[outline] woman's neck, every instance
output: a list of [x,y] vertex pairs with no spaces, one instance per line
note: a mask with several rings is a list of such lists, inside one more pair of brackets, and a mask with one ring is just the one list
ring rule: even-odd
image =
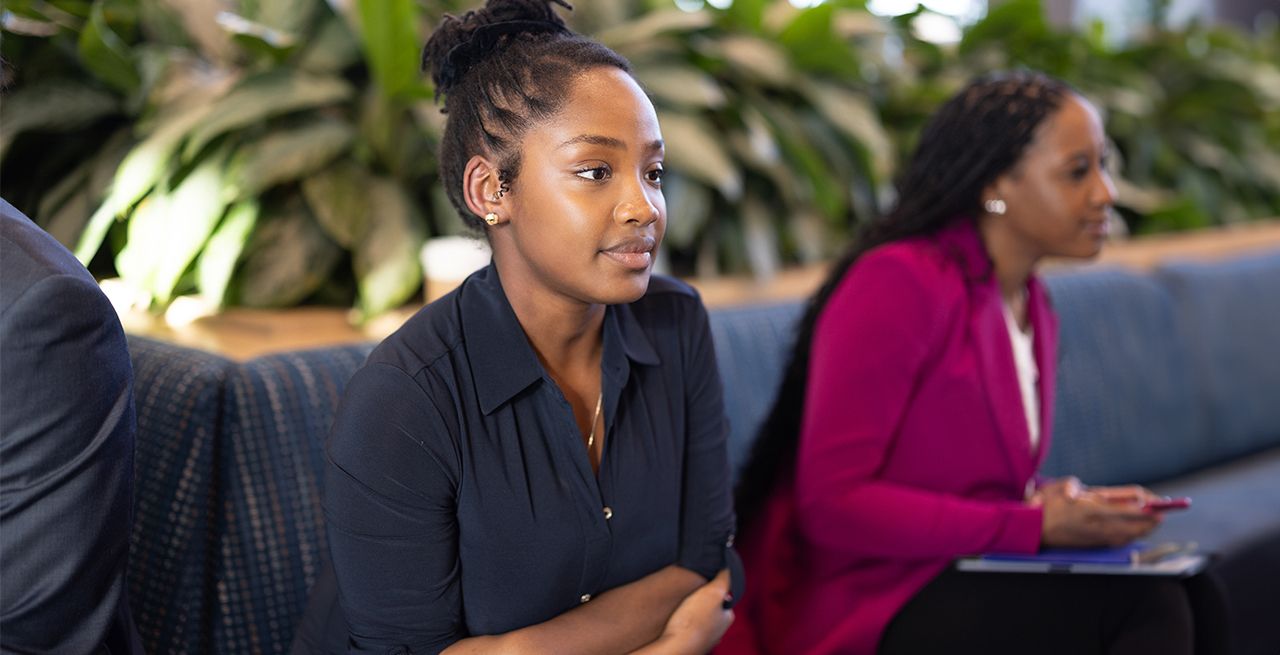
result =
[[577,378],[599,368],[603,347],[602,328],[606,306],[599,304],[588,304],[568,298],[535,281],[533,272],[520,267],[504,266],[503,259],[495,258],[495,262],[504,291],[516,317],[541,363],[557,381]]
[[981,239],[994,266],[994,274],[997,280],[1003,300],[1012,306],[1021,305],[1025,296],[1026,284],[1040,256],[1015,234],[1003,226],[996,217],[987,217],[978,223],[978,228]]

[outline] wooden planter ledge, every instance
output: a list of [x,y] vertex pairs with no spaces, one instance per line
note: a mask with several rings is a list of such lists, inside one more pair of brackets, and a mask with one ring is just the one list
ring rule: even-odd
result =
[[[180,299],[165,316],[156,316],[145,311],[124,309],[119,313],[127,333],[161,339],[189,347],[211,351],[238,361],[270,353],[381,339],[393,331],[422,306],[412,305],[392,312],[361,327],[352,326],[349,309],[325,307],[305,307],[282,310],[229,309],[215,315],[203,315],[198,300]],[[1280,218],[1193,232],[1149,236],[1109,244],[1098,259],[1085,263],[1070,261],[1046,261],[1044,268],[1119,266],[1143,270],[1174,260],[1208,260],[1228,258],[1266,250],[1280,249]],[[708,307],[777,302],[805,297],[820,284],[828,267],[824,264],[785,270],[768,280],[740,277],[687,280],[701,292]]]

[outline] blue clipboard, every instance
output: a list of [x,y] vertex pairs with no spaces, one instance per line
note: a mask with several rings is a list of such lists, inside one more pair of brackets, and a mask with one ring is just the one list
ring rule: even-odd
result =
[[1143,542],[1136,542],[1122,547],[1077,549],[1069,548],[1048,548],[1033,554],[992,553],[958,559],[955,563],[956,570],[969,572],[1077,574],[1104,575],[1150,575],[1183,577],[1196,574],[1207,565],[1207,557],[1195,553],[1195,544],[1163,544],[1152,546]]

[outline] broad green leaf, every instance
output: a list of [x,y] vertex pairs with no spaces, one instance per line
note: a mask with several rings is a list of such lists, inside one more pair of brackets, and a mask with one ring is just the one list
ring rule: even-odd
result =
[[352,90],[349,84],[340,78],[312,75],[290,70],[280,69],[246,79],[211,106],[210,118],[193,130],[183,151],[183,159],[190,160],[215,138],[227,132],[256,124],[275,116],[303,109],[337,103],[350,97]]
[[276,185],[302,178],[322,168],[349,148],[354,138],[354,129],[347,123],[336,120],[321,120],[290,129],[272,132],[263,138],[240,148],[233,159],[229,192],[241,199],[255,196]]
[[1193,201],[1187,198],[1182,198],[1175,202],[1148,213],[1139,224],[1138,234],[1148,234],[1158,232],[1179,231],[1199,228],[1207,226],[1210,222],[1208,215]]
[[368,200],[368,191],[370,184],[370,176],[366,169],[345,158],[302,180],[303,194],[318,223],[333,240],[348,250],[365,234],[369,220],[370,208]]
[[[75,183],[74,187],[67,190],[70,194],[60,200],[54,209],[46,211],[42,207],[52,199],[47,195],[41,202],[42,208],[39,220],[43,229],[61,244],[69,248],[74,246],[93,211],[93,207],[89,190],[84,184],[86,171],[79,175],[74,174],[62,181]],[[52,193],[60,190],[55,188]]]
[[892,177],[894,165],[894,146],[880,119],[875,107],[869,99],[852,91],[830,84],[816,82],[808,88],[808,96],[831,124],[838,130],[864,147],[870,155],[876,180],[885,182]]
[[353,252],[353,265],[359,289],[359,307],[362,318],[367,319],[403,304],[418,290],[423,280],[419,254],[425,238],[422,222],[412,202],[396,182],[384,179],[373,179],[367,191],[370,207],[368,228]]
[[845,39],[870,36],[885,36],[891,33],[891,28],[887,21],[863,9],[852,10],[844,9],[838,9],[834,17],[832,26],[836,34]]
[[260,209],[257,199],[250,199],[232,205],[204,247],[197,262],[196,271],[197,286],[206,299],[219,308],[226,302],[226,292],[238,261],[249,241],[257,222]]
[[229,34],[234,42],[246,51],[263,56],[268,61],[277,65],[282,62],[300,47],[300,40],[294,33],[276,28],[228,11],[222,11],[217,14],[216,23]]
[[316,33],[304,47],[297,64],[300,69],[315,73],[339,73],[361,60],[362,55],[359,43],[344,20],[330,16],[325,19]]
[[666,203],[668,219],[664,242],[673,248],[686,249],[695,244],[697,236],[709,217],[712,204],[711,194],[707,187],[689,180],[682,175],[673,172],[663,176],[663,193]]
[[759,99],[757,104],[773,128],[773,133],[778,139],[790,167],[796,170],[796,176],[805,183],[798,191],[802,192],[800,199],[802,203],[813,202],[828,216],[836,216],[843,210],[844,202],[840,183],[832,178],[830,168],[815,145],[807,138],[805,125],[789,108]]
[[252,307],[283,307],[295,305],[315,292],[330,276],[343,254],[342,249],[326,236],[310,215],[300,198],[293,196],[284,206],[265,209],[260,217],[249,246],[244,253],[238,273],[239,304]]
[[835,7],[829,4],[824,4],[801,11],[795,18],[778,36],[778,41],[790,51],[792,60],[807,70],[834,74],[856,80],[860,74],[857,58],[844,40],[835,34],[833,24]]
[[740,208],[746,259],[753,274],[759,279],[770,279],[775,275],[780,265],[779,248],[777,233],[771,221],[772,210],[764,200],[749,192],[744,198]]
[[139,288],[149,290],[157,306],[164,307],[171,301],[179,281],[201,250],[221,218],[226,205],[223,174],[225,157],[223,153],[215,153],[203,161],[172,190],[154,193],[135,210],[129,224],[127,245],[116,258],[116,266],[122,277]]
[[721,143],[716,140],[714,129],[699,117],[689,114],[659,110],[659,122],[662,128],[666,149],[666,160],[670,167],[692,178],[697,179],[715,188],[728,200],[737,201],[743,192],[741,174]]
[[124,93],[131,93],[137,90],[141,81],[127,45],[120,38],[107,23],[104,11],[110,0],[97,0],[93,6],[88,20],[80,34],[78,47],[81,61],[91,72],[108,84]]
[[419,12],[417,4],[414,0],[356,0],[360,23],[360,36],[372,74],[378,85],[388,97],[413,97],[418,95],[421,88],[419,81],[421,43],[417,31]]
[[600,32],[596,36],[597,40],[613,49],[625,49],[631,46],[650,42],[663,34],[674,32],[692,32],[711,27],[715,18],[708,11],[687,12],[674,8],[651,11],[636,19]]
[[185,49],[191,48],[194,44],[192,39],[185,29],[177,7],[168,0],[138,0],[139,21],[148,43]]
[[786,54],[775,44],[766,40],[748,36],[736,36],[727,36],[717,40],[716,44],[719,54],[736,69],[770,86],[787,87],[798,78],[788,62]]
[[698,109],[707,109],[720,107],[725,104],[725,95],[715,79],[693,66],[659,65],[636,69],[636,74],[642,86],[656,102],[676,106]]
[[1246,156],[1248,162],[1260,184],[1267,186],[1272,190],[1276,203],[1280,203],[1280,155],[1274,150],[1254,144],[1247,149]]
[[834,254],[833,243],[826,229],[826,222],[821,214],[811,209],[805,208],[787,217],[786,222],[790,236],[795,243],[799,261],[803,264],[819,262]]
[[0,113],[0,159],[4,156],[18,134],[31,130],[53,130],[68,132],[89,124],[96,120],[120,111],[120,102],[113,96],[88,85],[64,80],[51,80],[18,88],[6,94],[3,100],[3,109]]
[[730,23],[738,27],[741,32],[758,33],[761,29],[765,10],[770,0],[736,0],[723,11]]
[[297,38],[305,36],[309,31],[317,13],[323,5],[316,0],[260,0],[247,16],[260,25]]
[[44,229],[67,248],[75,248],[95,208],[100,201],[115,171],[131,144],[131,137],[128,129],[121,129],[109,138],[95,157],[84,162],[43,197],[37,211],[38,220]]
[[119,165],[107,196],[91,218],[75,249],[76,256],[83,263],[87,263],[98,250],[112,222],[125,212],[166,177],[173,154],[190,129],[206,118],[213,106],[206,105],[168,115],[160,121],[152,133],[132,149]]

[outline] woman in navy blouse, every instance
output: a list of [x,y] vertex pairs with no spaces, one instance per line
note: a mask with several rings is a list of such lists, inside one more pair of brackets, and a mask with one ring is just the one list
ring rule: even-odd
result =
[[440,23],[424,53],[449,118],[441,148],[441,174],[451,200],[464,219],[486,232],[494,260],[449,295],[425,308],[378,347],[350,382],[328,441],[325,510],[333,571],[320,575],[294,652],[434,653],[438,652],[691,653],[709,651],[732,619],[727,571],[733,525],[722,396],[705,310],[695,292],[679,282],[651,275],[652,260],[667,221],[661,187],[664,147],[653,107],[618,54],[568,30],[546,0],[491,0],[485,8]]

